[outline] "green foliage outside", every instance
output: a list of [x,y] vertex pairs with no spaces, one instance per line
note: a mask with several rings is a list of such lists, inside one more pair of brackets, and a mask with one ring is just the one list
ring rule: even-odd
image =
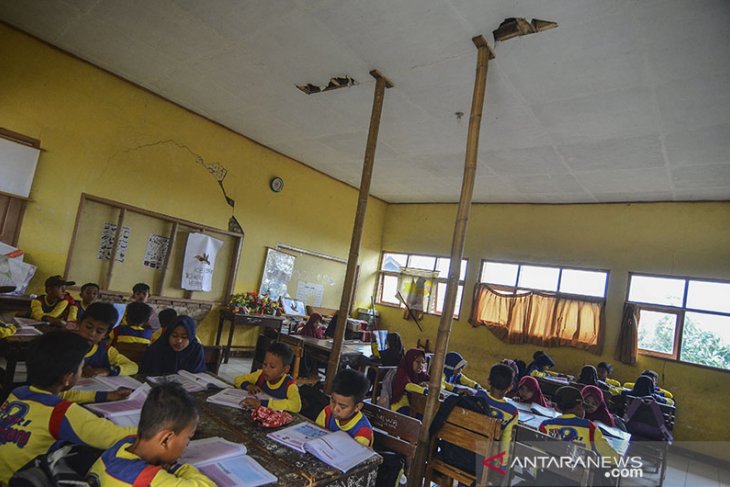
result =
[[[681,360],[688,362],[725,369],[730,369],[730,345],[724,344],[720,336],[712,332],[704,330],[694,321],[689,317],[685,317],[685,321],[683,331]],[[664,317],[659,321],[653,335],[649,328],[639,326],[639,348],[653,350],[668,353],[672,353],[674,338],[674,328],[672,320],[668,317]]]

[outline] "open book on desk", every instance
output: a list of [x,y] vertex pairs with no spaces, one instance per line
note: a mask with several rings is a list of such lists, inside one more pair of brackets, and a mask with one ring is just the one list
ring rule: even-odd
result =
[[376,455],[374,451],[358,443],[345,431],[330,432],[310,423],[304,422],[269,434],[268,437],[297,451],[310,453],[323,462],[339,470],[344,473],[368,459]]
[[116,424],[123,426],[138,426],[140,413],[151,387],[147,384],[143,384],[133,392],[124,400],[101,403],[86,404],[85,407],[109,419]]
[[14,317],[13,320],[18,328],[22,328],[33,327],[40,325],[44,325],[48,324],[47,322],[20,317]]
[[264,393],[252,394],[245,390],[233,388],[227,388],[207,398],[207,402],[224,406],[244,409],[240,402],[249,397],[255,397],[261,400],[269,400],[274,399],[273,397]]
[[142,383],[131,377],[127,376],[98,376],[91,378],[81,378],[71,390],[92,391],[113,391],[121,388],[125,388],[135,390],[142,386]]
[[545,407],[540,405],[536,403],[525,403],[516,401],[512,399],[507,399],[508,402],[516,407],[520,413],[531,413],[548,418],[554,418],[560,415],[558,412],[551,408]]
[[277,482],[278,478],[269,472],[253,459],[246,455],[247,451],[244,445],[237,444],[218,437],[190,441],[184,454],[180,459],[180,463],[188,463],[196,467],[218,485],[238,487],[256,487]]
[[154,376],[146,377],[149,383],[158,384],[167,381],[179,383],[187,392],[198,392],[210,389],[223,389],[232,387],[233,386],[223,381],[204,372],[195,374],[181,369],[178,373],[164,376]]

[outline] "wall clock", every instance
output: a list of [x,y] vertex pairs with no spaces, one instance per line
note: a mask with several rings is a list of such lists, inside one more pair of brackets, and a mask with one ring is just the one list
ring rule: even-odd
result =
[[270,186],[271,190],[275,192],[279,192],[283,189],[284,183],[283,179],[279,177],[273,177],[270,182]]

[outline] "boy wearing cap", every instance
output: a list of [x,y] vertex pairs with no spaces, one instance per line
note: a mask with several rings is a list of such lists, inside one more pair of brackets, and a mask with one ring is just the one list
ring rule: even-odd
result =
[[59,275],[55,275],[48,278],[45,282],[45,288],[46,294],[39,296],[31,301],[31,309],[30,318],[36,320],[43,321],[47,321],[52,325],[59,326],[63,326],[68,315],[69,309],[72,305],[66,297],[67,295],[65,287],[76,284],[72,281],[66,281]]

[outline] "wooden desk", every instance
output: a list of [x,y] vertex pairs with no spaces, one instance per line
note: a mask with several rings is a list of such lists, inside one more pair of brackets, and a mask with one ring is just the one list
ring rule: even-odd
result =
[[30,306],[31,300],[30,296],[0,295],[0,313],[14,312],[21,311],[30,311]]
[[224,348],[224,357],[223,362],[228,364],[231,348],[239,348],[253,350],[256,347],[248,346],[233,346],[232,343],[235,326],[253,327],[257,327],[261,326],[280,330],[284,317],[279,317],[267,315],[253,315],[237,314],[233,313],[227,309],[221,308],[219,312],[219,320],[216,338],[215,345],[219,347],[224,324],[227,320],[230,323],[227,344]]
[[[205,402],[207,397],[218,391],[194,393],[200,412],[200,421],[195,438],[218,436],[246,446],[248,454],[278,478],[277,485],[300,486],[310,485],[347,487],[374,486],[377,475],[377,469],[383,458],[377,455],[344,474],[309,454],[301,453],[269,439],[266,435],[273,430],[258,426],[251,418],[249,412]],[[293,423],[289,425],[309,421],[301,415],[295,414]]]
[[[279,334],[279,341],[296,346],[301,346],[315,359],[323,363],[327,363],[333,348],[333,339],[319,339],[297,335],[289,335]],[[346,361],[352,368],[363,369],[367,363],[367,359],[372,356],[372,348],[370,343],[363,342],[355,340],[351,341],[345,340],[343,344],[341,352],[341,361]]]

